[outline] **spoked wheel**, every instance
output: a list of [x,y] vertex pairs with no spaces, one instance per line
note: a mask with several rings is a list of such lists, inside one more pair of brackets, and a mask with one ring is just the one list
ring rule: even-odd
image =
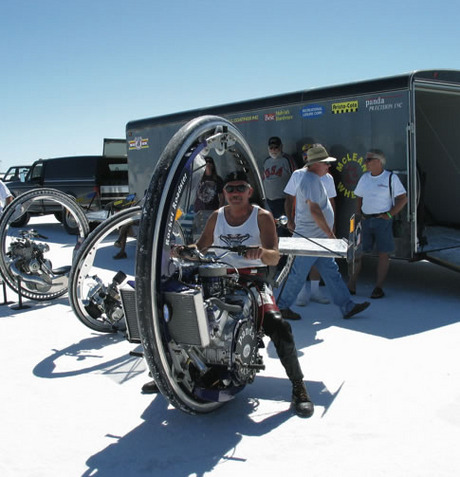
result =
[[[112,246],[108,247],[103,244],[104,239],[122,227],[131,227],[139,222],[141,211],[139,205],[120,212],[114,215],[99,225],[89,235],[77,251],[69,277],[69,301],[74,312],[80,321],[88,327],[96,331],[109,333],[126,330],[126,324],[117,287],[123,283],[129,275],[134,275],[134,263],[125,261],[112,263],[118,267],[123,266],[124,270],[119,269],[110,271],[106,267],[107,261],[99,263],[96,256],[99,249],[99,255],[112,251]],[[114,288],[109,288],[115,278]],[[113,291],[113,296],[106,291]],[[112,260],[109,255],[108,260]]]
[[[17,293],[20,291],[23,297],[39,301],[55,299],[66,293],[68,288],[68,276],[72,260],[70,255],[67,264],[53,269],[51,260],[56,261],[48,243],[37,243],[37,248],[33,248],[36,240],[28,241],[23,238],[27,235],[27,230],[17,230],[17,225],[25,216],[29,217],[29,208],[39,207],[42,201],[55,202],[63,207],[68,213],[72,215],[78,227],[79,238],[82,242],[89,233],[89,225],[83,210],[72,197],[60,191],[53,189],[38,189],[26,192],[13,200],[4,210],[0,219],[0,272],[3,279],[8,286]],[[46,240],[46,236],[35,234],[38,238]],[[33,229],[33,225],[29,224],[27,229]]]
[[145,357],[153,376],[163,395],[177,408],[189,413],[208,413],[221,406],[221,402],[202,401],[194,392],[194,373],[185,354],[170,337],[168,326],[169,313],[162,286],[175,270],[169,258],[171,247],[176,243],[175,224],[179,224],[185,231],[186,243],[192,243],[193,239],[189,229],[194,217],[192,205],[196,194],[196,188],[203,171],[204,155],[212,155],[220,177],[238,169],[245,169],[255,190],[254,198],[263,199],[262,183],[253,154],[240,132],[227,120],[213,116],[205,116],[190,121],[175,134],[163,152],[155,168],[145,200],[140,226],[136,262],[136,291],[139,325]]

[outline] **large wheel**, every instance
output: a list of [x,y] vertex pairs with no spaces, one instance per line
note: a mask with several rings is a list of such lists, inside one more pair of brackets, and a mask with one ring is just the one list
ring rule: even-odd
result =
[[[234,125],[225,119],[213,116],[204,116],[189,122],[176,133],[163,152],[155,168],[145,200],[140,226],[136,262],[136,292],[140,332],[144,350],[144,355],[154,378],[162,393],[175,407],[189,413],[205,413],[213,411],[220,406],[222,402],[210,402],[199,399],[193,392],[193,384],[182,377],[190,374],[186,362],[171,358],[170,349],[174,345],[168,337],[167,320],[167,310],[162,291],[162,283],[172,274],[169,258],[171,246],[175,243],[174,226],[178,221],[183,228],[194,219],[191,211],[194,198],[194,186],[203,172],[201,164],[205,161],[200,157],[203,153],[214,155],[218,173],[222,176],[233,170],[244,168],[249,175],[259,201],[263,199],[262,183],[254,157],[247,143]],[[186,241],[192,242],[191,233]]]
[[[120,212],[98,225],[89,235],[77,251],[69,277],[69,301],[74,312],[80,321],[88,327],[96,331],[109,333],[127,329],[124,317],[115,320],[103,306],[102,310],[95,307],[88,298],[91,288],[94,284],[94,277],[97,272],[96,256],[99,248],[102,254],[103,240],[121,227],[131,225],[139,221],[141,212],[140,206],[136,206]],[[135,270],[127,270],[127,262],[117,262],[116,265],[126,265],[125,270],[120,270],[127,275],[133,274]],[[111,279],[117,272],[113,271],[105,275]],[[103,280],[104,284],[108,285],[107,280]]]
[[[32,272],[24,272],[19,275],[9,253],[9,248],[12,242],[18,238],[18,232],[13,232],[12,228],[18,219],[28,215],[28,209],[33,202],[46,200],[55,202],[63,206],[75,219],[78,224],[79,237],[82,242],[89,232],[89,225],[83,210],[72,197],[58,190],[43,188],[29,191],[15,198],[4,210],[0,220],[0,274],[7,285],[17,293],[20,291],[23,297],[39,301],[54,299],[66,294],[68,286],[68,274],[71,263],[71,257],[69,263],[64,266],[59,267],[59,270],[50,270],[47,278],[51,277],[50,284],[40,279],[45,275]],[[20,290],[18,284],[18,275],[20,286]]]

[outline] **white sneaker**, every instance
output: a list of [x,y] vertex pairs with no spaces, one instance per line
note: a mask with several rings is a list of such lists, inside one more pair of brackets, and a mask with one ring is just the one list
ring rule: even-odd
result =
[[309,288],[311,288],[305,284],[302,288],[297,297],[295,305],[300,306],[306,306],[308,303],[310,298],[309,296],[310,292]]
[[316,302],[322,304],[329,304],[330,302],[330,300],[323,296],[319,293],[314,293],[316,294],[312,294],[310,298],[311,301]]

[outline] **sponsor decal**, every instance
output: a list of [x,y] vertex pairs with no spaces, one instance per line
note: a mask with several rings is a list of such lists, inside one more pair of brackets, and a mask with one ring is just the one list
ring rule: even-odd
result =
[[337,186],[337,192],[345,197],[353,199],[356,198],[354,191],[358,181],[362,174],[367,171],[364,158],[357,153],[347,153],[347,155],[338,160],[336,164],[336,171],[340,173],[340,180]]
[[395,97],[385,97],[379,96],[375,98],[370,98],[365,101],[365,106],[368,111],[385,111],[399,109],[403,108],[403,101],[395,101],[395,98],[401,97],[400,95]]
[[303,107],[301,110],[301,117],[306,119],[315,118],[323,115],[325,111],[325,107],[319,104],[314,104]]
[[264,121],[281,121],[292,120],[293,116],[289,109],[281,109],[274,112],[275,113],[270,113],[264,114]]
[[149,148],[148,142],[148,138],[136,137],[132,140],[128,142],[129,150],[139,150]]
[[174,226],[174,222],[181,216],[182,212],[178,212],[178,207],[181,196],[183,189],[187,182],[189,178],[189,174],[186,170],[179,183],[173,198],[170,209],[168,220],[166,227],[166,236],[165,243],[168,247],[171,242],[171,237],[173,230]]
[[355,101],[350,101],[338,103],[332,103],[331,108],[331,112],[334,114],[339,114],[357,112],[359,104],[357,100],[353,100]]
[[231,122],[235,123],[235,124],[252,122],[254,121],[258,121],[259,119],[259,115],[255,114],[256,115],[250,115],[242,116],[235,118],[231,119]]
[[291,120],[293,119],[293,115],[291,113],[289,109],[283,109],[275,112],[276,117],[276,121],[282,121]]

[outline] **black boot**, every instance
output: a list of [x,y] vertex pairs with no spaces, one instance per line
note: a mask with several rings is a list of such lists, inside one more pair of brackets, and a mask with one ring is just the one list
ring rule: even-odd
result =
[[300,417],[308,418],[312,416],[314,412],[314,406],[307,392],[305,384],[302,380],[293,381],[292,398],[291,405],[294,409],[297,415]]
[[142,393],[145,394],[151,394],[160,392],[154,380],[151,381],[146,383],[142,386]]

